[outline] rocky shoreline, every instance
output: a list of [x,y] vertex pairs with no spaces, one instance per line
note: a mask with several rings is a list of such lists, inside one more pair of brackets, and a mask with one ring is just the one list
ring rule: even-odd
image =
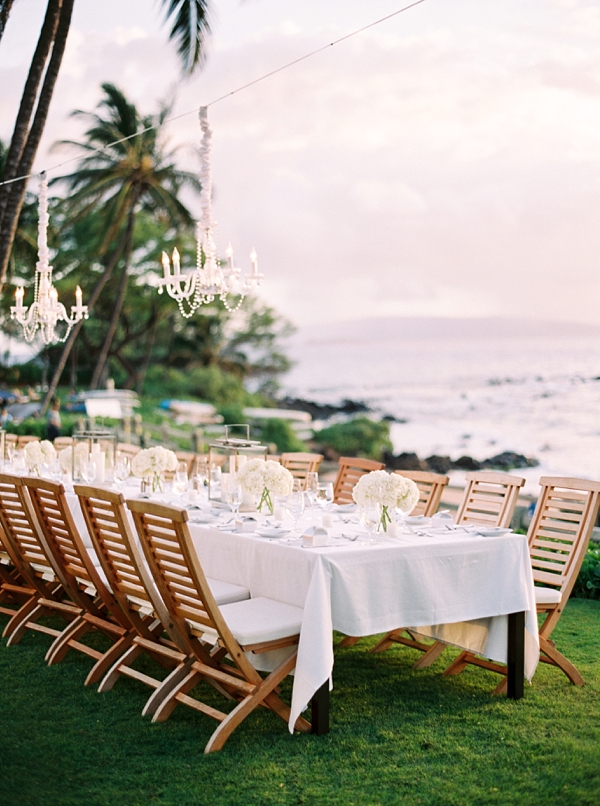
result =
[[[419,470],[445,474],[453,470],[474,471],[487,469],[506,471],[520,468],[535,467],[539,465],[539,460],[511,451],[506,451],[481,461],[468,455],[464,455],[454,460],[448,455],[437,455],[421,458],[415,453],[404,452],[396,455],[387,451],[381,458],[391,470]],[[328,420],[337,415],[353,416],[352,415],[373,413],[373,409],[365,402],[345,399],[338,404],[322,403],[288,396],[277,401],[277,405],[281,408],[291,409],[308,412],[314,420]],[[388,414],[380,417],[383,422],[408,422]]]

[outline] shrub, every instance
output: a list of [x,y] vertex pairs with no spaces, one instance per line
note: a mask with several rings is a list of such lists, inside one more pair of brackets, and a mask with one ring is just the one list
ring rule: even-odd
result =
[[579,598],[600,599],[600,546],[596,543],[591,543],[583,560],[582,566],[573,590],[573,595]]
[[262,443],[266,445],[275,444],[279,453],[285,452],[306,451],[307,447],[305,443],[300,440],[290,423],[286,420],[275,418],[262,421],[260,425],[260,435]]
[[339,456],[347,456],[362,457],[380,460],[384,452],[394,450],[390,438],[390,427],[388,422],[384,421],[377,422],[362,416],[343,423],[334,424],[315,434],[315,440],[325,448],[329,449]]

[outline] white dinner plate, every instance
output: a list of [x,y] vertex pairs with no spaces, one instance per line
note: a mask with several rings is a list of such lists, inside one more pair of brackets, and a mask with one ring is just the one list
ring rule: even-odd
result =
[[410,516],[406,518],[407,525],[408,524],[411,526],[423,526],[431,524],[431,518],[424,516]]
[[498,527],[491,527],[487,528],[483,527],[477,527],[476,531],[480,535],[486,537],[496,537],[505,535],[514,531],[510,528]]
[[206,524],[215,522],[216,518],[215,516],[209,513],[204,513],[200,511],[192,511],[189,516],[189,521],[193,523],[204,523]]
[[281,537],[288,534],[290,530],[284,528],[278,527],[260,527],[254,533],[260,536],[267,538],[276,538]]
[[339,504],[335,505],[338,512],[352,512],[356,510],[357,509],[357,505],[353,503],[348,503],[346,504]]

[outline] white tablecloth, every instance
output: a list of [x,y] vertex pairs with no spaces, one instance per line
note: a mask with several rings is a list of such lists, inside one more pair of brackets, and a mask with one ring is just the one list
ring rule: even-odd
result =
[[371,635],[404,626],[444,625],[435,629],[438,637],[501,662],[507,662],[507,613],[526,611],[525,674],[530,681],[540,657],[533,583],[526,536],[520,535],[486,538],[465,534],[431,538],[407,536],[369,546],[349,542],[318,549],[302,548],[246,534],[234,534],[191,523],[190,528],[199,557],[208,576],[249,587],[252,596],[266,596],[305,608],[293,688],[290,727],[315,693],[331,676],[334,663],[332,629],[354,636]]
[[[331,678],[334,662],[332,635],[334,629],[348,635],[367,636],[406,626],[418,627],[420,632],[504,663],[507,658],[507,614],[525,610],[525,677],[531,680],[540,657],[534,590],[526,536],[513,534],[489,538],[463,533],[431,537],[403,535],[396,539],[380,538],[375,546],[336,540],[335,546],[312,549],[267,539],[251,534],[237,534],[190,522],[191,535],[207,576],[247,587],[253,597],[264,596],[304,608],[304,612],[293,687],[290,729],[318,689]],[[69,504],[86,545],[91,545],[76,495],[68,494]]]

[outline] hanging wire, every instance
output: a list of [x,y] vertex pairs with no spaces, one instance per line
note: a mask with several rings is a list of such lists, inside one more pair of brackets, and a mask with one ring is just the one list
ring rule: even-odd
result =
[[[345,35],[283,65],[235,89],[224,94],[201,106],[209,107],[257,84],[285,70],[365,31],[391,19],[408,10],[422,4],[426,0],[414,0],[416,1]],[[81,157],[73,157],[68,159],[42,171],[20,176],[0,183],[0,187],[6,185],[29,179],[37,175],[52,172],[72,162],[77,161]],[[101,153],[114,146],[132,139],[158,127],[156,126],[149,126],[128,136],[114,141],[100,148],[92,150],[89,154]],[[201,107],[164,119],[163,123],[172,122],[197,113]]]

